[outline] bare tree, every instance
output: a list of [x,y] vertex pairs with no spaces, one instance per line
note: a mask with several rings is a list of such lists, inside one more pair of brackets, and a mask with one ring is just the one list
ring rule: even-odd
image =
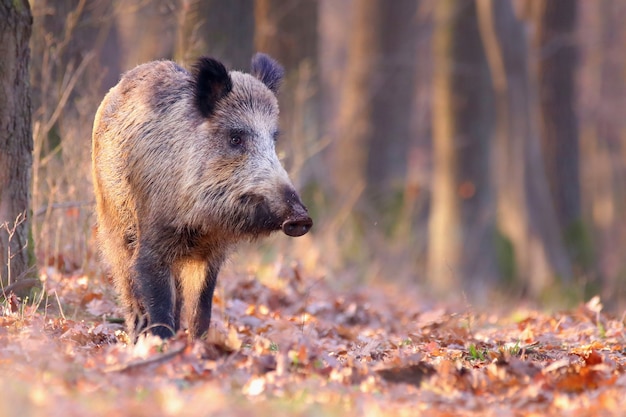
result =
[[576,96],[575,79],[578,57],[578,50],[575,34],[578,6],[578,0],[532,0],[532,18],[535,30],[533,43],[536,56],[536,73],[538,85],[540,131],[547,178],[559,222],[563,230],[569,229],[581,220],[578,120],[575,111]]
[[[88,243],[91,218],[92,185],[89,164],[83,163],[90,159],[91,148],[89,139],[93,124],[93,116],[105,92],[118,81],[121,70],[121,56],[117,34],[116,20],[118,3],[104,0],[39,0],[32,3],[33,29],[31,40],[30,80],[32,93],[34,150],[33,155],[31,204],[33,209],[31,228],[38,258],[50,263],[54,259],[61,269],[72,269],[86,264],[91,251]],[[72,207],[72,210],[60,210],[59,206]]]
[[215,0],[180,0],[180,6],[178,12],[177,40],[175,58],[181,62],[191,63],[200,56],[207,55],[213,56],[226,63],[228,67],[247,70],[250,64],[250,60],[253,52],[254,32],[254,0],[232,0],[227,2]]
[[417,15],[418,2],[411,0],[399,0],[389,4],[381,1],[355,1],[352,5],[353,17],[347,51],[345,72],[341,86],[341,97],[336,120],[335,143],[333,154],[334,178],[342,195],[349,195],[360,183],[369,202],[380,208],[401,190],[406,176],[407,151],[409,147],[414,94],[414,83],[419,61],[416,57],[418,24]]
[[258,51],[267,53],[276,59],[285,67],[286,75],[278,98],[281,106],[281,131],[286,140],[278,142],[279,150],[284,150],[289,157],[285,162],[296,182],[306,181],[312,174],[313,167],[306,163],[319,147],[319,91],[317,87],[319,78],[318,59],[318,16],[319,2],[315,0],[254,0],[254,47]]
[[575,266],[583,268],[590,267],[591,261],[587,244],[588,231],[582,221],[581,205],[580,164],[578,117],[576,113],[576,73],[578,69],[578,49],[576,33],[578,6],[578,0],[540,0],[529,2],[532,7],[532,19],[534,29],[533,46],[536,76],[538,86],[540,134],[546,174],[552,199],[570,256]]
[[538,295],[558,277],[568,280],[571,276],[571,268],[562,242],[560,229],[546,182],[541,147],[534,116],[537,104],[536,84],[532,83],[528,60],[528,43],[522,22],[516,17],[511,0],[477,0],[481,32],[489,62],[495,91],[497,115],[496,130],[494,176],[496,182],[498,206],[498,228],[505,238],[511,242],[513,250],[514,274],[518,281],[523,282],[531,294]]
[[429,232],[428,275],[432,285],[441,292],[452,290],[462,284],[476,284],[495,277],[495,264],[493,256],[493,212],[491,208],[493,197],[490,182],[490,149],[493,120],[493,104],[491,99],[489,71],[478,28],[475,2],[466,0],[441,0],[435,4],[435,24],[433,42],[434,66],[434,91],[433,130],[434,164]]
[[127,70],[145,62],[157,59],[171,59],[174,54],[176,39],[177,23],[175,10],[177,5],[175,1],[165,0],[127,0],[122,2],[116,2],[116,27],[120,42],[119,46],[123,70]]
[[348,44],[348,53],[344,79],[336,123],[335,140],[333,146],[332,161],[334,185],[337,193],[343,199],[349,200],[364,190],[366,185],[366,171],[368,155],[367,140],[373,130],[373,122],[372,118],[374,87],[372,81],[376,72],[380,46],[379,30],[380,26],[380,0],[355,0],[352,6],[353,16]]
[[255,48],[259,51],[265,52],[280,59],[281,63],[286,67],[288,73],[297,69],[303,59],[315,57],[317,50],[317,0],[255,0]]
[[[581,63],[577,95],[579,99],[576,108],[580,122],[580,159],[582,211],[586,225],[590,225],[594,237],[586,244],[590,263],[596,262],[594,269],[585,271],[591,279],[602,280],[601,291],[603,301],[623,300],[626,287],[624,283],[624,259],[622,247],[626,231],[621,220],[624,195],[626,138],[623,133],[626,128],[626,120],[622,116],[626,101],[626,86],[623,82],[626,60],[622,50],[626,36],[623,21],[626,11],[626,2],[617,2],[609,0],[600,0],[592,2],[580,2],[578,33]],[[585,255],[585,251],[581,250],[578,256]]]
[[417,75],[417,66],[421,64],[421,57],[417,56],[418,24],[417,14],[419,2],[415,0],[396,0],[391,3],[383,3],[379,11],[380,17],[379,45],[380,49],[377,59],[376,72],[371,82],[373,90],[373,106],[372,110],[373,128],[371,134],[367,139],[368,145],[367,179],[368,197],[378,203],[386,204],[403,188],[406,175],[407,153],[411,139],[411,123],[413,115],[413,103],[415,92],[415,79]]
[[30,193],[29,193],[33,146],[31,122],[31,100],[29,82],[29,62],[30,56],[29,43],[32,27],[32,17],[28,0],[1,0],[0,5],[0,77],[0,137],[0,212],[0,277],[5,285],[10,280],[21,279],[26,273],[29,267],[28,250],[28,216]]

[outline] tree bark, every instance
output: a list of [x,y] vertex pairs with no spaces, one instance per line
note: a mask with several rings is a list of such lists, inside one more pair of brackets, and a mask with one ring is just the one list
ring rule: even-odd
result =
[[357,1],[352,4],[352,19],[344,74],[340,85],[341,95],[332,133],[335,140],[332,152],[333,177],[339,194],[347,197],[356,189],[363,189],[368,209],[373,208],[379,218],[382,210],[402,188],[406,175],[407,153],[411,137],[411,120],[414,96],[414,83],[419,60],[415,59],[417,47],[418,23],[417,16],[418,2],[411,0],[399,0],[389,4],[381,1]]
[[578,4],[577,0],[532,0],[534,28],[534,47],[536,55],[536,71],[539,94],[540,134],[547,178],[552,198],[562,230],[566,231],[576,225],[581,219],[578,120],[575,112],[576,94],[575,76],[578,62],[578,48],[576,42],[576,27]]
[[493,258],[493,212],[490,208],[493,195],[490,184],[490,146],[493,121],[493,104],[491,99],[489,71],[484,53],[478,28],[475,2],[464,0],[441,0],[435,4],[435,25],[433,41],[434,67],[434,81],[433,133],[434,159],[431,211],[429,229],[428,275],[433,287],[442,292],[495,278],[495,262]]
[[254,5],[255,24],[254,45],[257,51],[266,53],[278,60],[285,68],[285,78],[278,98],[281,109],[281,136],[285,139],[278,142],[279,152],[285,151],[287,157],[284,162],[297,186],[313,177],[313,167],[308,162],[312,155],[311,149],[317,148],[319,141],[319,86],[318,27],[319,2],[315,0],[255,0]]
[[32,27],[32,17],[28,0],[1,0],[0,5],[0,89],[0,154],[0,219],[0,276],[4,285],[24,277],[29,268],[28,249],[28,214],[30,199],[30,180],[33,148],[31,118],[31,101],[29,81],[29,62],[30,56],[29,43]]
[[581,63],[581,88],[579,100],[581,156],[581,197],[585,219],[592,227],[593,235],[589,243],[590,263],[595,261],[596,265],[588,274],[591,282],[600,285],[592,289],[601,294],[603,302],[607,303],[623,300],[626,293],[623,272],[624,268],[623,243],[626,236],[621,220],[621,209],[624,196],[626,141],[626,122],[623,116],[623,109],[626,102],[626,87],[623,82],[626,59],[621,51],[626,35],[623,24],[623,17],[626,13],[626,3],[607,0],[600,0],[592,2],[581,2],[579,30],[581,53],[585,58]]
[[223,62],[230,68],[248,71],[253,52],[254,38],[254,0],[231,0],[227,2],[216,0],[180,0],[177,41],[175,57],[177,61],[192,64],[198,57],[207,55],[215,57]]
[[173,59],[175,49],[177,24],[175,10],[176,3],[169,0],[127,0],[119,3],[116,12],[116,28],[120,42],[121,67],[125,71],[145,62],[157,59]]
[[254,45],[257,50],[278,58],[285,67],[287,74],[295,72],[303,60],[315,58],[317,54],[317,38],[318,6],[316,0],[254,0],[255,25]]
[[345,200],[354,199],[354,194],[363,191],[366,185],[366,171],[368,155],[367,141],[373,130],[372,110],[373,106],[373,97],[375,89],[372,81],[376,72],[378,59],[380,52],[380,8],[381,0],[353,0],[353,21],[351,27],[346,68],[339,109],[331,158],[334,185],[338,196]]
[[498,225],[499,231],[512,243],[514,255],[513,275],[533,295],[538,296],[559,277],[566,280],[571,278],[571,268],[561,238],[561,232],[546,184],[539,138],[534,128],[536,124],[532,114],[537,105],[528,67],[528,48],[522,24],[515,16],[511,0],[477,0],[481,33],[486,49],[495,91],[497,114],[494,174],[497,189]]
[[411,138],[411,124],[413,113],[413,103],[415,95],[415,80],[420,59],[416,58],[418,35],[418,0],[396,0],[391,3],[383,3],[380,12],[379,53],[374,78],[370,81],[373,88],[373,105],[372,109],[373,129],[368,139],[367,181],[368,197],[383,208],[403,188],[406,177],[407,155]]

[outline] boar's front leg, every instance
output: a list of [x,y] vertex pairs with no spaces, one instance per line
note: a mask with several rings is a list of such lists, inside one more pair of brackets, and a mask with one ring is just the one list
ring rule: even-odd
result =
[[185,301],[187,305],[187,315],[188,319],[189,333],[192,339],[198,339],[204,336],[208,332],[211,318],[212,305],[212,301],[219,270],[219,266],[207,264],[204,268],[201,279],[198,283],[200,288],[189,288],[196,286],[189,282],[185,283],[190,285],[186,288]]
[[170,264],[166,261],[166,257],[161,254],[148,242],[140,242],[136,266],[138,296],[148,315],[148,328],[153,334],[163,338],[172,337],[177,330],[174,315],[176,290]]

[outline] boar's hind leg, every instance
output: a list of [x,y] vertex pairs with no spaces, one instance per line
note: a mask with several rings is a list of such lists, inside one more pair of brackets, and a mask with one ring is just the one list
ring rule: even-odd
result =
[[[136,274],[132,267],[131,257],[121,256],[122,259],[117,259],[117,263],[112,268],[112,272],[118,293],[120,302],[124,310],[124,316],[127,333],[134,343],[137,339],[138,335],[144,330],[147,325],[147,320],[146,313],[139,302],[136,289],[132,285]],[[119,256],[123,252],[117,252]]]
[[130,261],[125,269],[121,274],[125,277],[124,279],[124,284],[119,289],[121,298],[125,311],[125,321],[127,329],[127,333],[133,342],[136,342],[139,335],[147,326],[147,315],[144,309],[139,302],[136,289],[132,288],[132,283],[135,280],[130,278],[131,274],[135,276],[135,272],[131,266]]
[[152,249],[148,243],[140,242],[137,260],[135,265],[137,276],[137,285],[138,297],[145,308],[148,318],[148,328],[153,334],[163,338],[171,337],[177,331],[174,312],[176,291],[170,265],[164,261],[165,257]]
[[133,284],[135,280],[136,273],[133,267],[134,248],[132,244],[128,244],[127,239],[115,231],[107,228],[104,221],[98,228],[98,237],[102,254],[107,261],[114,284],[119,295],[119,301],[124,311],[124,317],[127,329],[127,333],[134,343],[138,335],[146,325],[146,316],[144,311],[139,302],[136,289]]
[[205,265],[200,276],[192,277],[188,275],[184,277],[183,282],[185,286],[185,299],[189,332],[190,336],[194,339],[198,339],[204,336],[208,332],[211,318],[212,300],[216,284],[219,267],[215,267],[210,265]]

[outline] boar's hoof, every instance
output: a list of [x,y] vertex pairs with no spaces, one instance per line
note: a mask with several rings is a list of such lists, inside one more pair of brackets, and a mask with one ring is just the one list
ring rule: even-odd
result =
[[302,217],[300,218],[292,219],[285,221],[282,225],[282,229],[285,234],[292,237],[298,237],[303,235],[307,233],[313,225],[313,220],[309,217]]

